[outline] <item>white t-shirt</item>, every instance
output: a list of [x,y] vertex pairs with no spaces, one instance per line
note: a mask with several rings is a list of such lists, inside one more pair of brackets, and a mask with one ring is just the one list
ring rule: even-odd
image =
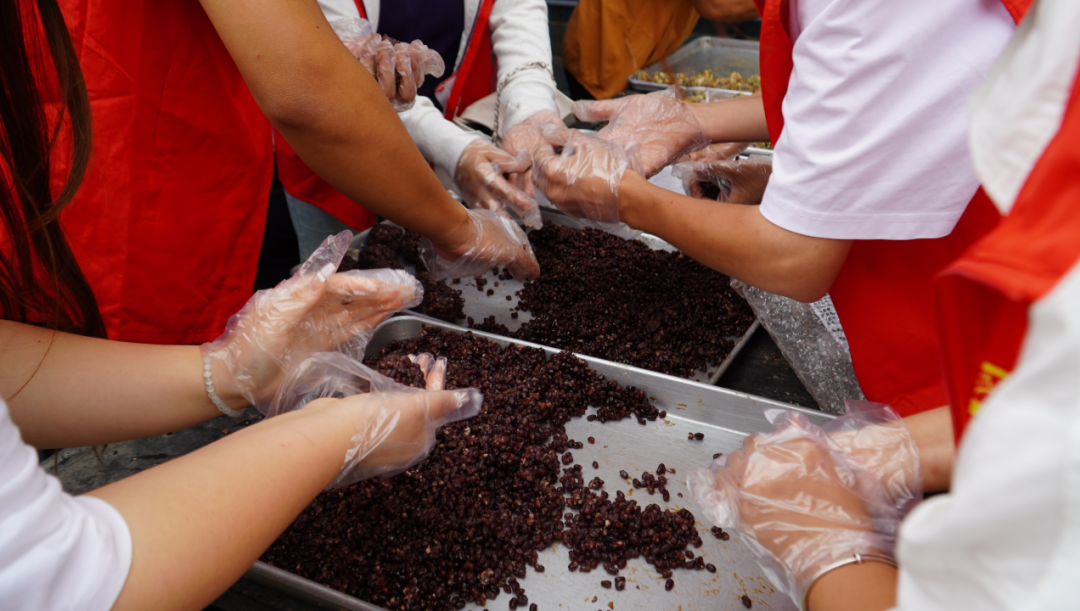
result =
[[783,107],[785,125],[774,152],[773,171],[761,205],[761,213],[776,225],[800,234],[835,239],[906,239],[937,238],[949,234],[979,185],[967,148],[966,99],[986,75],[1016,26],[1000,0],[874,0],[792,0],[790,29],[793,40],[793,69]]
[[[977,609],[981,611],[1062,610],[1080,608],[1075,587],[1080,581],[1080,306],[1080,268],[1077,264],[1029,313],[1029,326],[1016,368],[992,393],[968,427],[960,447],[950,494],[934,497],[918,506],[903,523],[897,547],[901,568],[896,609],[906,611]],[[1035,4],[985,84],[972,99],[972,142],[981,178],[987,182],[987,192],[1003,210],[1009,210],[1025,178],[1059,128],[1080,58],[1080,4],[1073,0],[1041,0]]]
[[23,442],[4,402],[0,399],[0,607],[6,611],[37,611],[106,610],[112,607],[126,580],[132,558],[132,544],[129,530],[121,515],[106,502],[90,497],[76,497],[63,492],[59,480],[43,471],[37,463],[37,451]]

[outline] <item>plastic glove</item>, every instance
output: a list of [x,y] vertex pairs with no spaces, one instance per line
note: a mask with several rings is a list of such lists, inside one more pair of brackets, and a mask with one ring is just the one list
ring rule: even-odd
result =
[[459,158],[455,174],[455,183],[469,207],[487,209],[509,217],[506,208],[511,208],[527,227],[540,228],[542,223],[539,207],[535,199],[525,194],[503,176],[508,173],[522,174],[529,169],[529,163],[515,158],[509,154],[483,139],[477,139],[466,147]]
[[[801,606],[805,593],[822,568],[857,553],[891,555],[899,522],[899,515],[876,477],[845,456],[827,433],[798,414],[787,410],[766,410],[777,429],[773,432],[753,434],[745,439],[741,450],[714,460],[709,470],[697,469],[690,474],[689,488],[708,519],[719,526],[739,529],[757,553],[762,570],[771,581]],[[767,558],[779,564],[786,572],[778,575]]]
[[447,361],[446,357],[440,357],[436,358],[432,355],[428,353],[422,353],[419,355],[408,355],[408,358],[414,363],[416,363],[423,373],[425,380],[425,389],[431,391],[444,390]]
[[434,280],[480,276],[495,267],[506,266],[514,278],[522,281],[539,275],[540,269],[528,240],[521,228],[513,221],[505,216],[485,209],[468,210],[471,227],[471,237],[463,249],[464,253],[452,261],[437,250],[426,237],[420,244],[420,257]]
[[738,158],[727,160],[694,161],[675,165],[672,171],[673,175],[683,181],[685,192],[692,197],[708,199],[729,203],[755,205],[760,204],[772,170],[770,157],[755,155],[745,158]]
[[505,151],[516,158],[526,160],[530,165],[529,169],[517,176],[512,175],[511,179],[530,197],[535,198],[535,188],[532,181],[532,154],[536,147],[543,142],[544,138],[542,131],[543,125],[551,125],[556,129],[568,129],[559,115],[553,111],[541,111],[531,116],[507,130],[502,139],[502,146]]
[[351,232],[346,231],[328,238],[309,258],[294,275],[274,288],[257,292],[236,315],[230,318],[222,336],[200,348],[204,357],[211,357],[212,380],[219,395],[240,395],[265,414],[294,354],[337,350],[361,358],[375,326],[400,309],[414,307],[422,301],[423,289],[413,277],[401,270],[372,270],[334,274],[351,241]]
[[441,56],[418,40],[408,43],[403,43],[373,32],[368,22],[364,19],[353,18],[334,21],[331,26],[348,49],[376,79],[386,96],[398,112],[407,110],[413,106],[417,91],[428,74],[437,78],[445,72],[445,64]]
[[619,188],[623,175],[628,167],[627,153],[622,145],[583,134],[575,130],[560,130],[544,126],[543,132],[545,139],[533,152],[534,166],[533,180],[535,185],[559,210],[575,218],[585,220],[601,228],[611,228],[619,225]]
[[709,142],[704,130],[685,102],[677,99],[673,89],[644,95],[632,95],[604,101],[578,101],[573,104],[572,111],[583,122],[609,122],[597,135],[601,138],[626,145],[639,145],[632,152],[633,169],[649,178],[678,158],[705,147]]
[[[389,477],[406,470],[425,458],[434,444],[437,429],[447,423],[471,417],[479,413],[484,396],[475,388],[443,392],[431,392],[403,385],[367,367],[357,360],[335,351],[306,355],[292,366],[274,399],[270,416],[302,408],[312,401],[329,398],[342,399],[362,410],[363,416],[352,439],[352,447],[346,454],[341,472],[329,487],[342,486],[375,476]],[[436,360],[429,355],[418,355],[431,364],[427,380],[428,387],[443,384],[431,376],[438,373],[441,361],[441,372],[445,373],[445,359]]]
[[922,500],[923,488],[918,449],[902,418],[888,405],[880,403],[845,400],[846,415],[831,421],[822,427],[847,455],[879,480],[902,518]]

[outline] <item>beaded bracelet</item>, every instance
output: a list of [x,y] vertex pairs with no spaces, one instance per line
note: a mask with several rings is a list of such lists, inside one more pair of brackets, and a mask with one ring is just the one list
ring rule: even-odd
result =
[[880,554],[854,552],[851,557],[836,561],[823,567],[816,572],[804,590],[801,599],[800,611],[806,611],[809,592],[814,583],[826,574],[841,567],[851,564],[861,564],[865,561],[873,561],[880,562],[898,569],[898,563],[892,557]]
[[243,409],[237,410],[233,410],[226,405],[216,393],[212,379],[212,367],[210,357],[211,356],[207,355],[203,357],[203,374],[205,386],[208,395],[213,404],[223,413],[228,416],[235,418],[239,417],[244,413]]
[[496,96],[494,110],[494,120],[492,140],[495,145],[501,147],[502,141],[502,136],[500,133],[500,110],[502,93],[507,84],[524,70],[533,69],[538,69],[546,71],[551,78],[553,83],[555,80],[553,71],[550,65],[544,62],[531,62],[518,67],[505,76],[497,85],[496,90]]

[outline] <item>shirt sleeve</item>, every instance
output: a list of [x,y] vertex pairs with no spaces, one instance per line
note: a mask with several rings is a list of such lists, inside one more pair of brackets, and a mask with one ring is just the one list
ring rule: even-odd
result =
[[414,106],[408,110],[397,114],[422,155],[449,176],[454,176],[459,158],[466,147],[474,141],[481,138],[480,133],[464,130],[454,123],[445,119],[430,99],[424,96],[417,96]]
[[840,0],[792,0],[793,69],[783,103],[784,129],[775,146],[772,175],[760,209],[765,218],[786,229],[809,236],[838,239],[915,239],[940,237],[949,234],[979,185],[967,147],[966,99],[986,75],[1014,29],[1013,21],[1000,1],[912,0],[908,2]]
[[131,564],[132,548],[130,533],[122,516],[106,502],[90,497],[75,497],[63,492],[59,480],[40,469],[34,449],[22,442],[18,429],[11,420],[6,404],[0,401],[0,600],[4,609],[14,611],[108,610],[112,607],[124,584]]
[[[489,21],[492,32],[492,46],[498,61],[498,78],[501,83],[518,68],[533,63],[542,63],[552,68],[552,54],[546,0],[501,0],[493,5]],[[543,110],[557,111],[555,82],[546,69],[537,67],[524,69],[513,76],[504,89],[501,101],[501,131],[505,132],[508,128]]]

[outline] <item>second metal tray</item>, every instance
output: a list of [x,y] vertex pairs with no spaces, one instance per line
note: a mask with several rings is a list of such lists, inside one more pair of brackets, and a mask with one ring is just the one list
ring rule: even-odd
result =
[[[651,64],[644,69],[650,76],[665,71],[694,75],[707,69],[718,75],[738,72],[746,76],[760,75],[758,42],[714,37],[699,37],[687,43],[662,61]],[[665,89],[668,85],[631,78],[627,79],[634,90],[647,92]],[[692,88],[696,90],[714,91],[726,95],[745,95],[749,93],[732,90],[715,88]]]
[[[522,583],[530,599],[541,609],[742,609],[741,596],[749,596],[756,608],[784,611],[795,610],[793,603],[762,576],[753,555],[735,532],[727,542],[713,538],[684,482],[691,469],[708,466],[715,452],[728,453],[739,448],[745,435],[773,428],[763,416],[763,407],[777,407],[799,411],[818,424],[833,418],[829,415],[741,393],[588,357],[582,357],[593,370],[624,385],[632,385],[645,391],[657,408],[668,412],[666,419],[640,425],[632,418],[617,422],[599,423],[576,417],[565,427],[569,436],[580,441],[593,436],[597,442],[573,451],[576,462],[583,465],[589,477],[601,476],[610,495],[620,490],[643,506],[654,503],[665,509],[687,508],[695,514],[704,545],[694,552],[716,566],[717,573],[681,569],[674,572],[675,589],[665,592],[663,579],[641,559],[632,560],[621,574],[627,578],[627,589],[620,592],[601,588],[599,581],[612,578],[601,570],[587,574],[569,573],[567,550],[558,544],[540,554],[540,561],[547,569],[543,574],[530,571]],[[325,608],[358,611],[381,611],[379,607],[258,561],[245,577]],[[374,355],[392,340],[418,337],[424,324],[457,333],[468,332],[460,327],[402,315],[381,323],[368,347],[368,355]],[[660,462],[677,470],[666,485],[671,494],[670,502],[632,486],[618,476],[621,469],[638,477],[643,470],[654,471]],[[472,332],[503,345],[522,345],[540,348],[552,355],[558,350],[480,332]],[[508,598],[504,596],[489,603],[489,609],[503,608]],[[702,441],[687,441],[687,433],[705,433]],[[599,469],[590,468],[592,461],[597,461]]]

